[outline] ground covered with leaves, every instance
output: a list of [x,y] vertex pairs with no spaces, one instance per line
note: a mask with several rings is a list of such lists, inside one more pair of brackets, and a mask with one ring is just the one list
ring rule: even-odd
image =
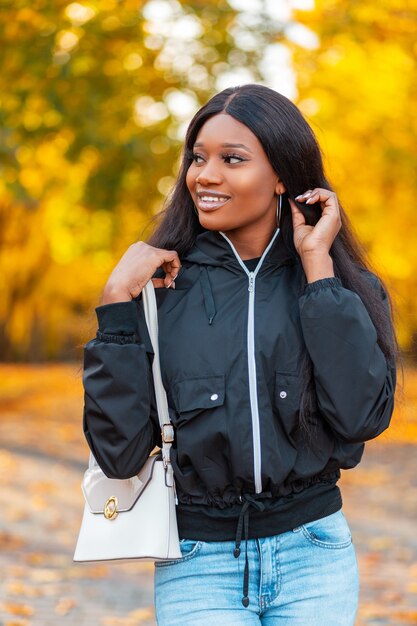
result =
[[[0,543],[0,626],[54,626],[61,623],[73,626],[149,626],[155,624],[153,604],[153,563],[74,564],[72,558],[83,507],[80,484],[88,458],[88,450],[82,434],[82,392],[81,371],[78,365],[0,365],[0,466],[1,488]],[[361,581],[360,606],[356,626],[398,626],[417,623],[417,454],[417,373],[410,370],[406,373],[405,400],[397,409],[390,428],[376,440],[367,443],[361,464],[353,470],[343,472],[339,485],[342,491],[344,512],[351,528],[359,563]]]

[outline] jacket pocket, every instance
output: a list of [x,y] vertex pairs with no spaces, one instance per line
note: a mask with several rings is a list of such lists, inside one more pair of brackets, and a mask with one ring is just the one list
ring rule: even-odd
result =
[[178,381],[173,385],[174,398],[176,406],[176,412],[177,426],[180,427],[182,423],[193,418],[206,409],[214,408],[223,404],[225,399],[225,377],[223,373],[217,375],[191,378]]
[[292,373],[275,371],[274,404],[282,425],[290,440],[294,443],[294,438],[295,432],[298,426],[299,411],[302,392],[302,383],[301,376],[297,373]]

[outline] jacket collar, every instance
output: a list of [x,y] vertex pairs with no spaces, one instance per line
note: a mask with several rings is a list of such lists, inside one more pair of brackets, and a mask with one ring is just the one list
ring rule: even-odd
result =
[[[193,246],[186,254],[182,256],[182,260],[189,261],[201,265],[241,267],[229,242],[219,231],[213,230],[214,231],[206,230],[198,235]],[[289,250],[285,244],[280,232],[278,232],[262,263],[262,267],[269,265],[273,265],[276,267],[283,265],[296,263],[296,257],[293,252]],[[276,230],[271,238],[280,230]]]

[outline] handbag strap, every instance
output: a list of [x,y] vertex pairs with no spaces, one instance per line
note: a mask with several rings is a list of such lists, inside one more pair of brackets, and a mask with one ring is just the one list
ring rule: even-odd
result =
[[[174,430],[169,417],[168,403],[165,389],[163,385],[160,367],[158,332],[158,321],[157,306],[155,294],[155,289],[151,279],[142,290],[142,298],[147,326],[154,353],[152,368],[158,417],[161,429],[162,441],[162,458],[165,471],[166,485],[175,487],[173,472],[170,460],[170,451],[174,437]],[[96,467],[98,463],[90,451],[89,462],[89,469]]]
[[163,385],[160,366],[158,332],[158,320],[157,307],[154,284],[150,279],[142,290],[142,298],[147,326],[154,353],[152,368],[157,410],[162,436],[162,456],[165,468],[171,471],[170,456],[170,451],[174,437],[174,430],[169,417],[168,403],[165,389]]

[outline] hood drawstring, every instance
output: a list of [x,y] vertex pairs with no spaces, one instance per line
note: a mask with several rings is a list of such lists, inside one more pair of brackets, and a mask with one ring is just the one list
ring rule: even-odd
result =
[[200,265],[200,281],[202,289],[204,301],[205,308],[208,318],[210,326],[216,313],[216,310],[210,281],[207,266],[205,265]]
[[[243,494],[242,497],[244,501],[239,515],[235,540],[234,557],[238,558],[242,552],[240,548],[242,533],[242,527],[244,524],[245,540],[245,563],[244,574],[242,605],[246,608],[249,604],[248,590],[249,588],[249,568],[247,550],[247,544],[249,532],[249,521],[250,507],[252,506],[260,511],[264,510],[265,506],[262,502],[255,499],[257,496],[252,496],[248,494]],[[264,492],[258,496],[266,497],[272,497],[271,492]]]

